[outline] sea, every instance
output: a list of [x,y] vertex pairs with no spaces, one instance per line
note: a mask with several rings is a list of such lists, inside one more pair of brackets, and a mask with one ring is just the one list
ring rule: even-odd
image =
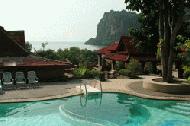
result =
[[32,51],[37,50],[43,49],[42,48],[42,43],[47,43],[45,42],[49,43],[46,45],[45,49],[50,49],[54,50],[63,49],[63,50],[67,48],[69,49],[71,47],[79,47],[81,49],[96,50],[97,50],[103,47],[104,46],[89,45],[84,44],[84,42],[80,41],[29,41],[32,45]]

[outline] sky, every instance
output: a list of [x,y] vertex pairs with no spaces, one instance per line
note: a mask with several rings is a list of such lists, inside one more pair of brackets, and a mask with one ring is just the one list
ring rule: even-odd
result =
[[26,41],[85,41],[92,37],[96,37],[97,31],[97,25],[100,20],[103,16],[104,12],[108,12],[111,10],[119,11],[125,9],[125,5],[124,0],[0,0],[1,5],[0,10],[0,25],[4,27],[5,30],[24,30],[25,32]]

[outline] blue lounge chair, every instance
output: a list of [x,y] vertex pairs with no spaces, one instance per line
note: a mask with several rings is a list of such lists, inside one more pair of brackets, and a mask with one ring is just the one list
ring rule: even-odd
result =
[[14,85],[14,81],[12,77],[12,74],[9,72],[3,72],[2,80],[2,84],[4,88],[5,86],[5,89],[9,89],[15,87]]
[[36,75],[35,71],[31,71],[27,72],[27,77],[28,83],[32,85],[33,86],[39,86],[38,83],[39,81],[37,80],[39,80],[37,76]]
[[24,86],[25,87],[29,85],[26,85],[26,79],[23,72],[16,72],[15,76],[15,80],[17,88],[21,86]]

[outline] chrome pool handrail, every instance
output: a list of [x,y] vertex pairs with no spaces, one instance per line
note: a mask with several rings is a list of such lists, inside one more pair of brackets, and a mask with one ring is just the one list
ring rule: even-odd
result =
[[[87,94],[87,90],[86,81],[84,84],[86,94]],[[82,93],[81,82],[80,84],[80,90]]]

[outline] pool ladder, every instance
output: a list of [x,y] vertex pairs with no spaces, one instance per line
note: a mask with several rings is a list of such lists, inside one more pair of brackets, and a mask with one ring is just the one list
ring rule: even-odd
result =
[[87,82],[83,83],[84,85],[84,88],[81,83],[80,85],[80,91],[83,91],[85,95],[88,95],[88,93],[100,93],[98,92],[102,93],[102,86],[101,81],[99,81],[100,89],[100,90],[89,85],[87,85]]

